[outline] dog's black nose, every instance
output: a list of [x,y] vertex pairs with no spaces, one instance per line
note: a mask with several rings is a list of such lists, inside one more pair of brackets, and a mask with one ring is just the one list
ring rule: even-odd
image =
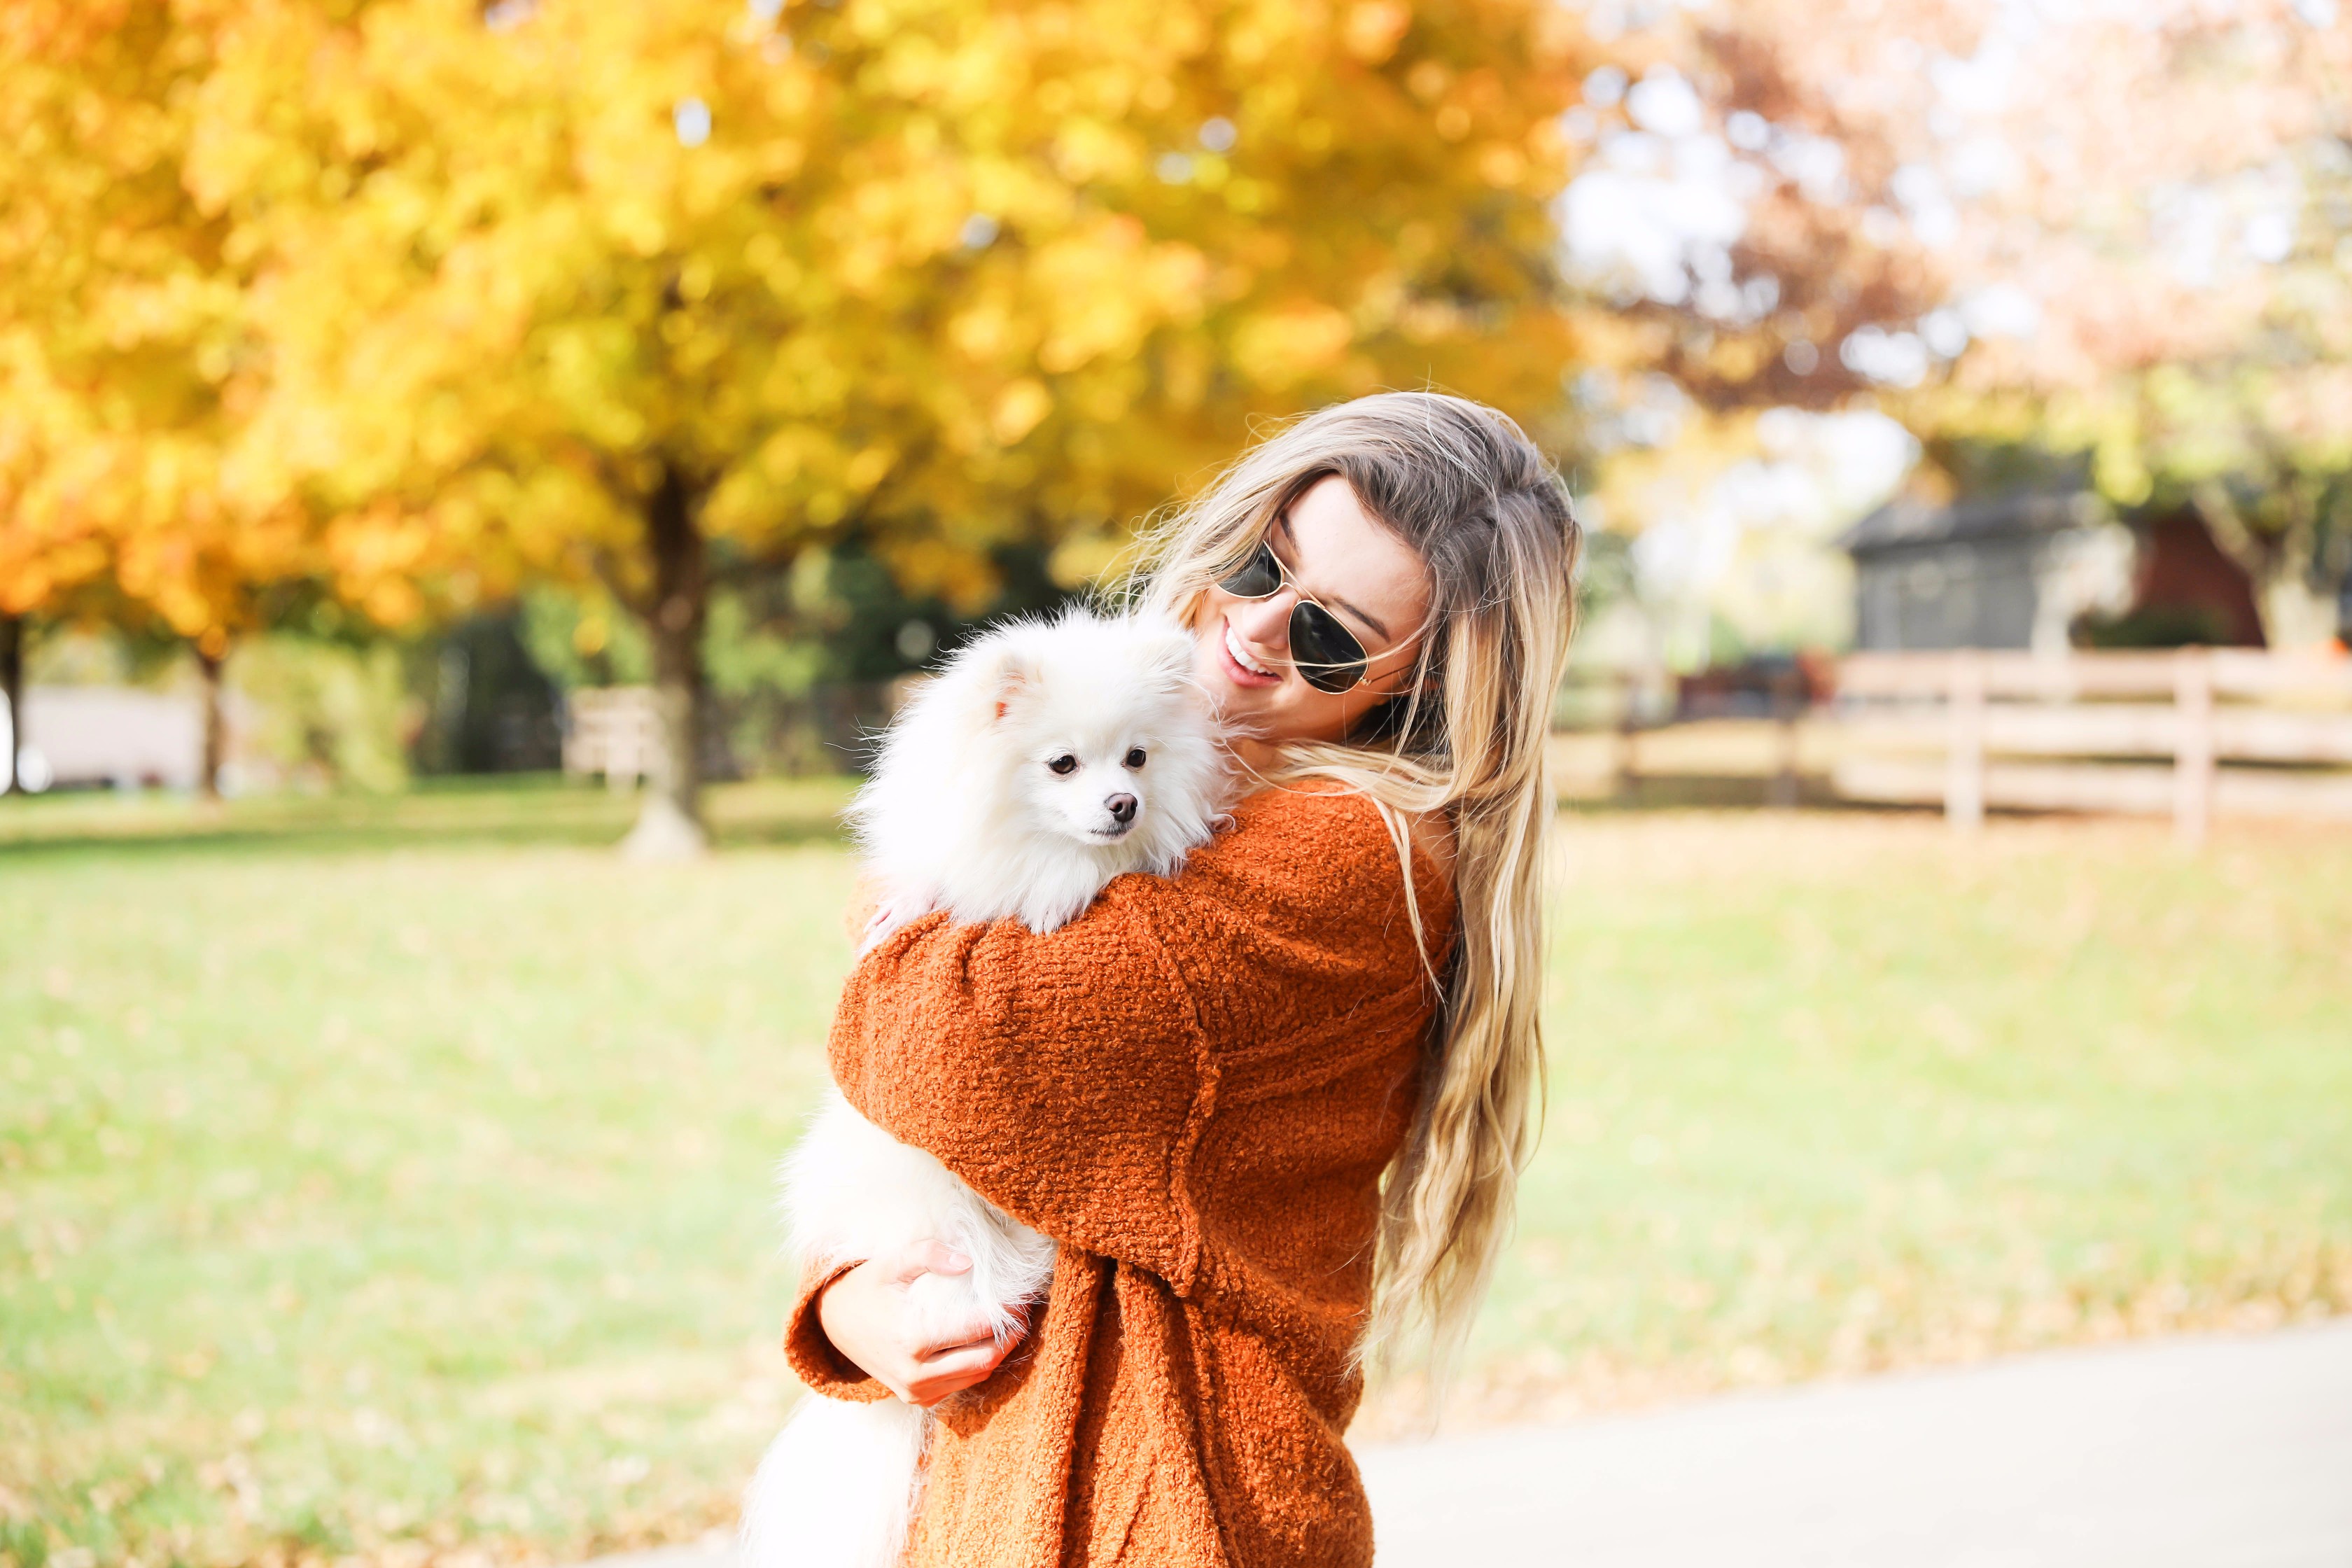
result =
[[1119,794],[1108,797],[1105,803],[1111,815],[1118,823],[1124,825],[1130,823],[1136,815],[1137,807],[1137,798],[1129,794]]

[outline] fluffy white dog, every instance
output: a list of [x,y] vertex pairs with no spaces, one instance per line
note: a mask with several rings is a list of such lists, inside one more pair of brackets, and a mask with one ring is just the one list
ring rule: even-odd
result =
[[[1172,874],[1191,849],[1207,840],[1223,808],[1227,779],[1214,726],[1190,680],[1192,637],[1171,622],[1071,612],[1055,620],[1014,622],[970,643],[902,710],[884,741],[873,777],[850,807],[851,824],[884,897],[866,944],[936,909],[960,922],[1015,919],[1034,931],[1047,932],[1080,914],[1110,879],[1126,872]],[[980,1197],[931,1155],[892,1140],[834,1093],[783,1169],[783,1204],[800,1267],[814,1271],[936,1238],[973,1260],[966,1275],[923,1275],[908,1288],[909,1301],[939,1343],[971,1336],[979,1323],[1007,1338],[1051,1284],[1055,1244]],[[901,1558],[932,1422],[928,1413],[895,1400],[862,1405],[809,1397],[764,1458],[747,1496],[742,1526],[743,1568],[892,1568]]]

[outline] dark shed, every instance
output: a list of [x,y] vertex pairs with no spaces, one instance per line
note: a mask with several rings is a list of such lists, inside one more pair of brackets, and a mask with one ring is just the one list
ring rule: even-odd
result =
[[1866,515],[1837,542],[1855,562],[1857,602],[1856,646],[1863,649],[2028,648],[2057,633],[2062,647],[2067,625],[2080,606],[2062,579],[2067,563],[2103,519],[2096,499],[2084,492],[2023,492],[1940,506],[1900,498]]

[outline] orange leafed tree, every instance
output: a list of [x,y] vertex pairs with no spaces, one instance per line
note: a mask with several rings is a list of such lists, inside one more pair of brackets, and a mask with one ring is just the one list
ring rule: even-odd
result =
[[855,530],[913,587],[978,598],[1000,544],[1119,536],[1127,523],[1245,441],[1253,421],[1385,385],[1439,384],[1544,417],[1579,341],[1554,266],[1550,202],[1570,169],[1558,117],[1592,57],[1559,8],[1528,0],[1359,5],[849,0],[828,5],[687,0],[656,8],[562,0],[382,0],[344,21],[334,7],[265,0],[247,6],[207,90],[188,184],[208,205],[254,213],[267,262],[253,296],[268,334],[268,395],[239,452],[255,494],[305,500],[328,518],[321,543],[336,578],[385,616],[428,598],[496,593],[534,574],[597,575],[650,633],[668,749],[638,843],[695,842],[701,630],[712,584]]
[[2336,588],[2352,562],[2352,32],[2332,2],[2157,0],[2126,7],[1990,7],[1959,0],[1751,0],[1736,10],[1736,33],[1693,28],[1692,47],[1723,66],[1720,110],[1748,110],[1833,142],[1852,176],[1818,211],[1917,279],[1913,301],[1885,301],[1864,327],[1906,350],[1888,361],[1900,414],[1924,436],[2032,442],[2092,454],[2095,482],[2119,504],[2189,500],[2262,587],[2265,623],[2274,645],[2316,641],[2336,629]]
[[239,244],[239,216],[185,184],[186,158],[202,115],[199,95],[215,65],[224,7],[154,0],[11,0],[0,17],[0,610],[12,681],[21,678],[22,627],[29,616],[89,613],[163,626],[190,642],[208,679],[207,787],[218,772],[218,675],[231,638],[258,624],[264,595],[312,571],[309,530],[286,496],[257,501],[236,484],[230,458],[245,419],[258,405],[261,363],[247,311],[257,256]]

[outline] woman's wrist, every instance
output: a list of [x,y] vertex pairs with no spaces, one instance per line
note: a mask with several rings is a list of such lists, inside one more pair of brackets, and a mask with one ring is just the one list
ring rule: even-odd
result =
[[860,1259],[835,1268],[825,1280],[818,1286],[809,1304],[809,1310],[825,1346],[836,1360],[847,1367],[870,1377],[871,1373],[843,1351],[835,1324],[828,1316],[836,1287],[858,1268],[864,1267],[866,1260]]

